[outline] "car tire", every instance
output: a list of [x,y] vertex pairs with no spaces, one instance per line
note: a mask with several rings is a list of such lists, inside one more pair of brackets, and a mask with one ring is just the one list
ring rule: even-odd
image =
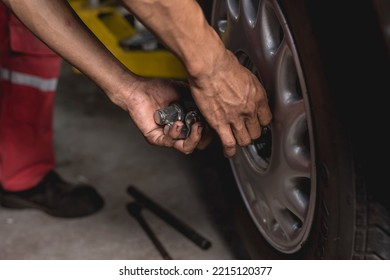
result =
[[[254,72],[266,88],[274,117],[267,140],[263,139],[260,146],[239,148],[238,154],[232,159],[223,158],[220,143],[215,143],[207,150],[213,154],[218,184],[227,204],[226,213],[238,232],[240,239],[250,258],[259,259],[390,259],[390,236],[389,193],[380,182],[385,178],[385,167],[372,166],[383,147],[367,133],[362,133],[362,126],[372,126],[373,121],[382,128],[378,112],[370,113],[363,119],[361,114],[367,106],[378,105],[372,99],[366,100],[365,95],[368,88],[376,90],[378,94],[390,89],[387,78],[389,73],[388,55],[381,32],[377,28],[375,12],[371,8],[370,1],[361,1],[353,7],[354,14],[346,17],[351,8],[344,4],[334,6],[325,1],[298,1],[215,0],[212,7],[210,23],[220,35],[226,46],[236,54],[242,64]],[[306,123],[305,141],[300,135],[289,149],[285,147],[293,125],[280,110],[277,99],[284,98],[286,90],[297,94],[304,104],[302,112]],[[282,161],[294,160],[294,157],[276,156],[306,145],[309,166],[303,174],[304,180],[299,179],[297,168],[284,167],[284,173],[277,173]],[[277,53],[280,46],[286,47],[291,54],[289,67],[274,67],[264,54],[259,60],[256,55],[268,51]],[[281,74],[276,70],[283,70],[288,76],[291,69],[299,87]],[[365,28],[345,33],[356,21]],[[255,166],[257,158],[266,158],[265,166]],[[291,204],[280,196],[293,197],[298,193],[297,199]],[[373,67],[368,70],[359,66],[362,60]],[[290,189],[283,185],[285,181],[294,182]],[[264,157],[264,146],[273,152]],[[348,46],[348,51],[340,53],[340,46]],[[355,59],[365,53],[370,58]],[[297,208],[300,202],[303,206],[301,214]],[[253,38],[253,31],[257,29],[258,38]],[[269,31],[282,32],[282,36]],[[259,171],[248,171],[251,167]],[[244,24],[253,25],[247,28]]]

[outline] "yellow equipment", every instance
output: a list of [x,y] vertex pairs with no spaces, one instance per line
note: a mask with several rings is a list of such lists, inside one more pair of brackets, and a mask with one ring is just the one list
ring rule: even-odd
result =
[[176,79],[186,79],[186,74],[184,68],[179,60],[169,51],[165,49],[157,49],[149,51],[141,50],[127,50],[120,46],[119,42],[134,35],[137,31],[123,15],[119,11],[117,6],[105,4],[93,5],[90,4],[91,1],[79,0],[68,0],[73,9],[85,24],[112,53],[120,61],[133,72],[141,76],[148,77],[173,78]]

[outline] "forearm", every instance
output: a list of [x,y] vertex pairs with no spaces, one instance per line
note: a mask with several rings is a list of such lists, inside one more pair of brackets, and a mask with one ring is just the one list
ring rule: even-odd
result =
[[139,20],[157,35],[181,60],[185,66],[189,75],[188,79],[192,95],[199,108],[209,125],[217,131],[222,142],[226,156],[234,156],[237,144],[245,146],[261,136],[261,126],[268,125],[272,116],[268,106],[265,91],[255,75],[241,65],[233,53],[227,50],[212,27],[208,24],[198,3],[194,0],[122,0]]
[[[123,85],[122,79],[125,75],[128,82],[129,71],[114,57],[109,52],[83,24],[66,1],[38,0],[2,0],[28,28],[51,48],[61,56],[85,74],[107,93],[113,102],[125,109],[124,105],[116,96],[116,92],[120,92]],[[134,80],[138,79],[134,75]]]
[[211,71],[214,64],[224,55],[225,49],[217,34],[210,26],[207,22],[200,7],[196,1],[192,0],[123,0],[123,2],[136,17],[162,40],[166,46],[172,50],[184,64],[190,76],[195,78],[200,75],[206,75]]

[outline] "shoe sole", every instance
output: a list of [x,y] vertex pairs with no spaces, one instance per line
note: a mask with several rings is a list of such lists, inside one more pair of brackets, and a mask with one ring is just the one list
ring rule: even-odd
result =
[[42,207],[38,207],[33,203],[22,200],[17,197],[12,196],[9,196],[5,197],[1,197],[0,200],[0,205],[3,207],[11,209],[19,209],[34,208],[38,208],[43,210]]
[[35,209],[40,210],[51,216],[55,217],[68,218],[76,218],[90,215],[94,213],[88,213],[82,216],[78,215],[73,216],[71,215],[61,215],[56,212],[49,209],[38,204],[21,199],[18,197],[9,195],[6,197],[0,197],[0,205],[5,208],[10,209],[18,210],[25,209]]

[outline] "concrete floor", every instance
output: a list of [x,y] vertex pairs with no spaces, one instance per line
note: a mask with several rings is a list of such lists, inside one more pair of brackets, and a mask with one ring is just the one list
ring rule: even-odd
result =
[[219,218],[214,202],[219,198],[209,199],[210,192],[207,185],[200,178],[198,163],[195,156],[185,156],[174,150],[154,147],[146,142],[125,113],[108,101],[105,95],[85,77],[74,73],[69,65],[64,62],[56,99],[54,124],[55,132],[55,148],[57,160],[57,170],[66,180],[91,184],[96,187],[107,203],[102,211],[89,217],[74,219],[66,219],[54,218],[34,210],[12,210],[0,209],[0,259],[161,259],[160,255],[134,219],[128,215],[125,209],[125,204],[133,199],[125,193],[127,186],[134,185],[207,238],[213,243],[209,250],[202,250],[148,211],[144,211],[144,215],[168,251],[174,259],[232,259],[239,258],[233,253],[232,242],[228,237],[232,229]]

